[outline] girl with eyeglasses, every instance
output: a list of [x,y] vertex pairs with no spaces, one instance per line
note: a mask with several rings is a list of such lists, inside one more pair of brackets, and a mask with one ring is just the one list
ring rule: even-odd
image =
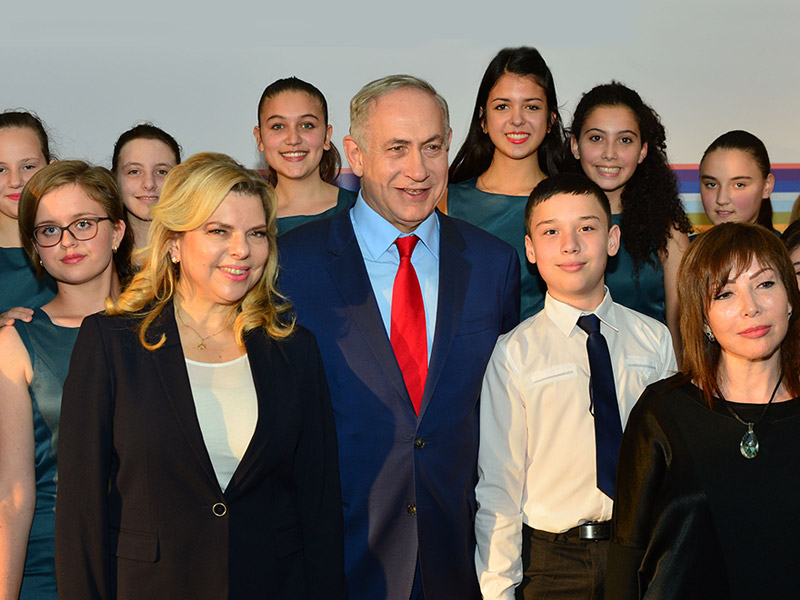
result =
[[45,600],[57,598],[54,559],[55,504],[57,475],[56,454],[62,389],[75,340],[84,317],[104,309],[106,298],[119,294],[118,271],[127,268],[133,240],[126,227],[123,205],[113,175],[104,168],[91,166],[81,161],[64,161],[44,167],[33,176],[22,191],[19,201],[19,234],[27,254],[38,271],[46,271],[58,283],[56,297],[34,311],[32,321],[17,320],[12,327],[0,327],[0,453],[0,597]]

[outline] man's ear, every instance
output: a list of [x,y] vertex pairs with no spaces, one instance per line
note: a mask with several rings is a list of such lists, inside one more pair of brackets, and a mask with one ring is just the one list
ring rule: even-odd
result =
[[608,256],[615,256],[619,250],[620,242],[620,229],[618,225],[615,224],[611,226],[608,232],[608,247],[607,252]]
[[525,234],[525,251],[527,259],[531,264],[535,264],[536,262],[535,252],[532,240],[529,234]]
[[351,135],[348,135],[343,138],[343,148],[349,165],[354,174],[358,177],[363,177],[363,152],[358,143]]

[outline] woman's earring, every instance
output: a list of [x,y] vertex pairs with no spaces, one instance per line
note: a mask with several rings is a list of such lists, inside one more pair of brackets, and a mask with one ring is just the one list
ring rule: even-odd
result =
[[179,263],[179,259],[176,256],[172,255],[170,259],[173,264],[177,264]]
[[704,332],[709,341],[713,343],[714,341],[715,343],[716,339],[713,333],[710,328],[707,325],[704,330]]
[[789,309],[788,314],[788,318],[791,319],[793,312],[791,309]]
[[118,250],[118,246],[117,245],[113,245],[112,248],[112,253],[116,254]]

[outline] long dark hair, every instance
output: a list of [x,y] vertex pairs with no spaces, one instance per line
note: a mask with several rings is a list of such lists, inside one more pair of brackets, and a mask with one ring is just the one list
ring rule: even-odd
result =
[[[290,77],[276,80],[265,88],[258,103],[257,116],[259,127],[261,127],[261,114],[262,108],[267,99],[273,98],[282,93],[289,91],[302,92],[317,100],[321,105],[325,128],[329,123],[328,104],[324,95],[317,87],[296,77]],[[341,156],[331,140],[329,150],[324,150],[319,167],[321,179],[327,183],[333,184],[341,168]],[[277,172],[268,164],[268,180],[273,186],[277,185]]]
[[486,110],[489,94],[499,79],[506,73],[531,78],[545,90],[548,115],[554,115],[553,123],[538,150],[539,166],[546,175],[556,174],[563,166],[566,155],[565,137],[563,123],[559,113],[555,85],[551,72],[544,59],[536,49],[531,47],[504,48],[490,62],[483,76],[478,91],[468,133],[466,138],[449,169],[449,179],[452,184],[478,176],[487,170],[491,164],[495,148],[488,134],[484,132],[481,125],[482,115]]
[[[716,150],[738,150],[746,153],[753,159],[762,175],[765,179],[771,173],[771,164],[767,150],[763,142],[756,136],[746,131],[740,130],[733,130],[721,135],[713,141],[705,151],[701,160],[701,165],[708,154]],[[773,213],[770,196],[762,200],[756,222],[766,228],[773,230]]]
[[[587,118],[594,109],[601,106],[623,106],[631,110],[639,127],[642,143],[649,144],[646,157],[636,169],[621,194],[622,211],[621,226],[624,236],[625,249],[632,255],[636,275],[644,262],[657,266],[655,254],[666,251],[672,228],[688,234],[691,230],[691,225],[683,207],[676,178],[669,165],[666,153],[666,133],[658,114],[642,100],[637,92],[616,81],[606,84],[598,85],[583,95],[575,110],[569,133],[578,140]],[[581,173],[580,162],[576,160],[573,167]]]

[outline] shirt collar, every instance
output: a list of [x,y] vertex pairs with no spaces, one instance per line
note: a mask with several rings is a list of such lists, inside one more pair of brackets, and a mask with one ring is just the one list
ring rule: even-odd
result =
[[[351,221],[364,245],[362,252],[366,250],[371,260],[378,260],[384,253],[393,248],[395,239],[401,236],[406,235],[391,224],[368,205],[359,190],[358,198],[351,211]],[[435,210],[412,233],[418,236],[421,242],[438,261],[439,254],[439,220]]]
[[585,311],[555,299],[548,293],[546,293],[544,311],[546,316],[552,321],[565,337],[571,337],[572,333],[578,328],[577,323],[579,317],[588,314],[595,314],[599,319],[613,330],[618,332],[616,313],[613,309],[614,305],[608,288],[604,286],[604,297],[600,304],[592,311]]

